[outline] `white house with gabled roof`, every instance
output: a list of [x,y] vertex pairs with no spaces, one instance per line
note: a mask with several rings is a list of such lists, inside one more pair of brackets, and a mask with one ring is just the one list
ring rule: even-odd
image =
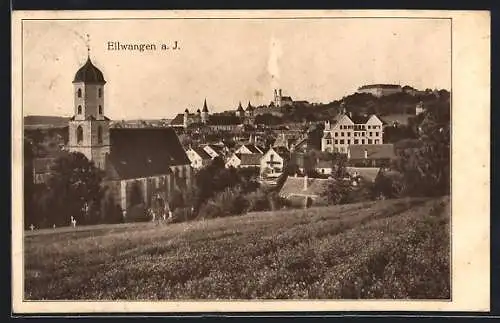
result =
[[331,123],[329,120],[325,122],[325,127],[321,144],[323,151],[347,153],[349,145],[378,145],[383,143],[383,123],[376,115],[364,116],[355,116],[345,113],[340,113]]

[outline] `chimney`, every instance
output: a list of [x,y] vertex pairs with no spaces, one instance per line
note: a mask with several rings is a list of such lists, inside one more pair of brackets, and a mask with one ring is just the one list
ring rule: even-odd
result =
[[279,89],[279,97],[283,96],[282,95],[282,89]]
[[306,174],[304,177],[304,185],[303,189],[304,191],[308,189],[308,177]]
[[367,159],[368,157],[368,152],[365,148],[364,153],[364,158]]

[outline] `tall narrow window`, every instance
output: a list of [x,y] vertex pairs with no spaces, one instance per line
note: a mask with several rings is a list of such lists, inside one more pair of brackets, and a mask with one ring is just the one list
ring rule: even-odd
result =
[[100,104],[98,108],[98,112],[101,116],[102,114],[102,107]]
[[101,98],[102,96],[102,88],[99,88],[98,91],[98,97]]
[[82,96],[82,92],[80,88],[79,88],[77,92],[78,99],[79,98],[83,97]]
[[81,105],[78,105],[77,112],[78,114],[82,114],[82,109]]
[[77,142],[78,144],[82,143],[83,139],[83,128],[80,126],[78,126],[76,130]]
[[97,137],[98,137],[97,139],[99,144],[103,143],[102,142],[102,127],[100,126],[98,126],[97,133]]

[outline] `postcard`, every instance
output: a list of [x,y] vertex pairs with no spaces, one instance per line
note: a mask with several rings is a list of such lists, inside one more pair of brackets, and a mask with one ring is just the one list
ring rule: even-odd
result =
[[489,311],[489,280],[490,14],[485,11],[221,10],[211,11],[14,11],[12,18],[12,204],[12,292],[14,313],[187,312],[441,311]]

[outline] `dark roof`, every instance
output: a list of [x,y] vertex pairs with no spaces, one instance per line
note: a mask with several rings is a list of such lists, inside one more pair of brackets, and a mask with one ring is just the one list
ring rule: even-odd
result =
[[224,154],[225,145],[213,144],[208,144],[204,146],[206,146],[210,147],[213,150],[220,155]]
[[191,149],[197,153],[202,159],[211,159],[211,157],[203,148],[199,147],[192,147]]
[[103,74],[98,68],[94,66],[89,57],[84,65],[76,72],[73,83],[80,82],[99,84],[105,84],[106,82],[104,79]]
[[258,148],[253,144],[245,144],[239,147],[240,149],[241,147],[244,146],[252,153],[255,154],[259,154],[262,152],[258,150],[260,149]]
[[207,105],[206,100],[205,98],[204,103],[202,111],[204,112],[208,112],[208,108]]
[[365,85],[360,87],[359,90],[375,88],[393,89],[401,88],[401,86],[400,85],[390,84],[373,84],[369,85]]
[[184,123],[184,114],[177,114],[174,118],[170,123],[170,125],[183,125]]
[[323,138],[328,139],[332,139],[331,133],[330,132],[326,132],[323,137]]
[[246,110],[249,111],[253,111],[254,109],[254,108],[251,104],[249,100]]
[[273,147],[273,150],[279,155],[283,158],[288,160],[290,157],[290,153],[288,149],[284,147],[280,146],[281,147]]
[[379,145],[350,145],[348,149],[350,150],[350,159],[365,159],[364,153],[366,149],[368,159],[391,159],[395,157],[394,147],[393,144],[381,144]]
[[234,115],[210,115],[207,123],[210,125],[238,125],[243,123],[241,119],[241,118],[238,117]]
[[244,108],[243,110],[242,106],[240,101],[237,109],[237,111],[244,111]]
[[241,161],[241,165],[245,165],[249,166],[250,165],[255,166],[259,166],[260,165],[260,161],[263,156],[263,154],[259,153],[254,153],[252,154],[241,154],[239,157]]
[[169,128],[119,128],[117,129],[110,129],[110,152],[107,165],[109,165],[108,176],[117,179],[127,179],[145,177],[171,173],[170,167],[178,165],[189,165],[190,162],[178,138],[173,129]]
[[281,96],[282,100],[292,101],[292,98],[289,96],[282,96],[282,98]]
[[355,115],[349,118],[356,124],[364,124],[369,120],[369,116]]

